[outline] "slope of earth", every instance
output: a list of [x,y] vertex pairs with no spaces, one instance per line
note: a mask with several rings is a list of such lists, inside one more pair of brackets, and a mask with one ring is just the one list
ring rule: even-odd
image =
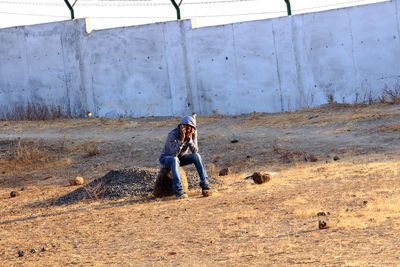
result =
[[[332,104],[293,113],[273,114],[254,114],[235,116],[206,116],[198,118],[200,150],[210,175],[216,177],[222,167],[231,167],[232,174],[218,178],[223,183],[216,186],[219,191],[209,198],[202,197],[199,188],[191,189],[188,200],[155,199],[150,195],[130,197],[118,200],[98,199],[94,198],[67,205],[53,205],[56,199],[77,189],[68,185],[68,179],[82,175],[88,183],[112,170],[135,167],[158,168],[158,159],[166,134],[177,125],[179,118],[110,119],[63,120],[34,122],[0,121],[0,266],[63,266],[67,265],[110,266],[193,266],[296,265],[399,266],[400,195],[399,191],[400,153],[400,105],[357,106]],[[274,171],[271,182],[260,185],[243,179],[255,171]],[[10,192],[14,190],[20,195],[10,198]],[[319,230],[319,220],[327,224]],[[187,168],[188,172],[194,173],[194,168]]]

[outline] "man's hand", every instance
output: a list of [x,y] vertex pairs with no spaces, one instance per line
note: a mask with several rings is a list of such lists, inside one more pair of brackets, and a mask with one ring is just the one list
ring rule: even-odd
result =
[[180,125],[180,141],[183,143],[186,137],[187,141],[190,141],[191,137],[195,131],[195,128],[190,126],[191,125]]
[[180,139],[181,137],[180,141],[183,143],[186,136],[186,129],[184,125],[180,125]]
[[195,131],[195,130],[194,128],[189,126],[189,127],[186,132],[186,137],[189,142],[191,138],[191,137]]

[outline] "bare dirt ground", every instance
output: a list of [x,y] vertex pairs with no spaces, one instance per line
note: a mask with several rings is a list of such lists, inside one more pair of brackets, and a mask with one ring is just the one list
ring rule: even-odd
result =
[[[0,266],[66,266],[70,265],[91,266],[268,266],[308,265],[351,266],[400,266],[400,178],[400,105],[371,105],[367,106],[331,104],[316,108],[281,114],[254,114],[235,116],[204,116],[198,118],[199,146],[209,174],[221,180],[218,190],[212,197],[202,197],[199,189],[190,191],[188,200],[155,199],[150,195],[114,200],[91,199],[69,205],[55,206],[53,201],[78,188],[69,185],[68,180],[81,175],[89,182],[104,175],[109,171],[135,166],[158,167],[158,157],[167,134],[178,123],[179,118],[104,119],[100,118],[30,122],[0,121]],[[242,179],[256,171],[276,172],[269,183],[258,185]],[[218,170],[229,166],[233,172],[229,176],[218,177]],[[318,221],[322,219],[327,222],[328,229],[319,229]],[[10,191],[18,191],[19,196],[11,198]],[[318,218],[317,213],[322,211],[329,214]],[[18,251],[25,251],[24,256],[18,258]]]

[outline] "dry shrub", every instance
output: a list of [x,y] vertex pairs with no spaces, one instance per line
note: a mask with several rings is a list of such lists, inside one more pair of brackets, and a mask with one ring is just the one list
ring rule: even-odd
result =
[[283,163],[288,163],[304,161],[317,161],[313,159],[316,157],[315,156],[303,151],[291,151],[285,148],[281,148],[276,146],[273,146],[273,152],[275,152]]
[[3,119],[11,121],[17,121],[28,120],[32,121],[39,120],[52,120],[62,118],[71,118],[71,115],[64,112],[60,106],[51,105],[47,105],[42,103],[32,103],[28,102],[27,106],[23,105],[15,105],[11,110],[7,110],[1,113],[0,116]]
[[9,148],[9,156],[6,157],[5,160],[0,160],[0,167],[8,172],[27,172],[35,170],[42,169],[47,167],[51,164],[53,168],[58,167],[62,167],[70,164],[71,162],[70,158],[62,157],[56,153],[59,152],[64,152],[58,150],[58,147],[50,149],[41,148],[38,142],[26,141],[19,139],[16,143],[12,143]]
[[91,147],[87,149],[85,156],[87,157],[91,157],[96,156],[100,154],[100,151],[98,147],[96,145],[95,147]]
[[85,190],[88,196],[91,200],[97,200],[101,199],[102,195],[105,191],[105,188],[103,184],[101,183],[98,184],[90,187],[84,187]]
[[25,142],[20,139],[19,138],[16,148],[14,152],[10,157],[8,161],[10,167],[17,170],[36,169],[42,165],[51,162],[55,159],[47,153],[43,152],[44,151],[39,150],[39,144],[36,142]]
[[102,140],[91,140],[78,144],[77,144],[70,148],[70,152],[75,154],[78,153],[83,153],[88,157],[94,156],[99,154],[100,152],[99,147],[98,149],[98,144],[104,143],[106,141]]
[[383,91],[381,96],[379,98],[378,96],[378,101],[383,104],[396,104],[400,103],[400,89],[398,88],[391,89],[387,88],[386,87]]

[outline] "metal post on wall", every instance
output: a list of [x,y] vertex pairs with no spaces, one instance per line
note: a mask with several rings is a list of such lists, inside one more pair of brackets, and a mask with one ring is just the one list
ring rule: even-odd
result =
[[287,6],[287,10],[288,16],[292,15],[291,8],[290,0],[285,0],[285,2]]
[[181,19],[180,10],[180,6],[183,0],[181,0],[179,4],[176,3],[175,0],[171,0],[171,1],[177,12],[177,19],[179,20]]
[[76,1],[71,5],[68,0],[64,0],[64,1],[69,9],[71,14],[71,19],[74,19],[75,18],[74,14],[74,10],[73,8],[76,3],[78,0],[74,0]]

